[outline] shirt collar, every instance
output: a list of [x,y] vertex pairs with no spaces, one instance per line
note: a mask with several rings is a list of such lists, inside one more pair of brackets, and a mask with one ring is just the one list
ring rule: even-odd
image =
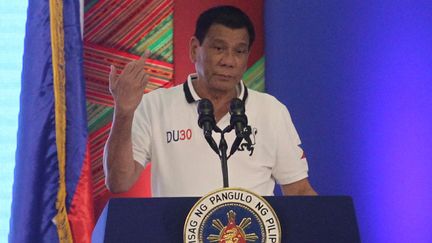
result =
[[[190,74],[188,77],[187,81],[183,84],[183,88],[186,100],[188,103],[192,103],[197,101],[201,99],[196,92],[192,84],[192,80],[196,79],[198,75],[194,74]],[[240,99],[245,103],[248,96],[248,90],[246,86],[244,84],[242,80],[241,81],[239,85],[240,89],[240,91],[238,97]]]

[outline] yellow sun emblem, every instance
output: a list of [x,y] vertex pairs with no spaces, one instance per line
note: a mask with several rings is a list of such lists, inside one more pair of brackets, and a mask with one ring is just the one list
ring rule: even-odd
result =
[[227,213],[228,223],[225,227],[219,219],[217,219],[212,221],[212,226],[220,231],[219,235],[211,234],[206,238],[211,242],[228,243],[238,243],[255,242],[259,237],[254,233],[249,234],[245,234],[245,230],[251,223],[251,218],[243,218],[240,224],[236,226],[236,214],[232,209]]

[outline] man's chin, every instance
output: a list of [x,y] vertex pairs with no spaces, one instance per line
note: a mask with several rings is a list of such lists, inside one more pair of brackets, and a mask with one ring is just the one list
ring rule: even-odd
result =
[[229,92],[236,88],[237,83],[235,83],[231,80],[214,80],[216,81],[212,83],[211,88],[220,92]]

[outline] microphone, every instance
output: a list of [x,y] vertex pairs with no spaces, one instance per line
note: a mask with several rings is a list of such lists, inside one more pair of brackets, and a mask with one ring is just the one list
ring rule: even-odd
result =
[[230,107],[230,111],[229,111],[231,116],[230,121],[231,126],[234,127],[237,138],[238,137],[244,138],[244,130],[248,123],[248,120],[245,114],[245,106],[243,101],[238,98],[234,98],[231,102]]
[[245,106],[243,101],[237,98],[234,98],[231,102],[230,107],[230,111],[229,111],[231,116],[230,121],[230,125],[235,129],[236,137],[231,147],[229,157],[233,154],[234,154],[240,145],[243,139],[246,139],[246,141],[250,140],[248,132],[247,133],[248,121],[247,117],[245,114]]
[[214,111],[213,106],[210,100],[206,99],[201,99],[198,104],[197,110],[199,115],[198,122],[199,127],[203,129],[205,138],[206,137],[211,136],[212,131],[216,124],[214,116]]
[[204,136],[206,140],[212,149],[220,156],[218,147],[212,136],[212,133],[213,129],[217,128],[216,126],[216,122],[214,116],[214,111],[213,106],[210,100],[206,99],[201,99],[198,104],[197,109],[199,115],[198,119],[198,123],[199,127],[203,129]]

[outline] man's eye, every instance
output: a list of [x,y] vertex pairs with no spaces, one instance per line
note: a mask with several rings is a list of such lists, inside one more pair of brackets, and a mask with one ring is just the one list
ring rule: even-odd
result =
[[246,54],[248,52],[247,49],[238,49],[235,51],[239,54]]

